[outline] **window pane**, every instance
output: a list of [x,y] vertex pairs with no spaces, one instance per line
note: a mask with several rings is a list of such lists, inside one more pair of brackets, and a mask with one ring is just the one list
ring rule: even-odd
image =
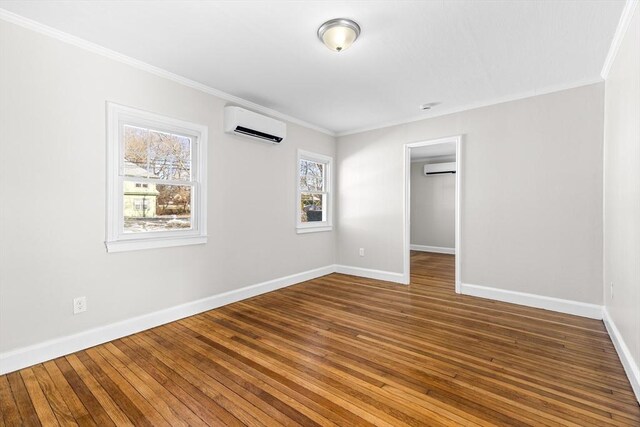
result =
[[124,127],[125,175],[130,176],[187,181],[191,180],[191,161],[192,141],[189,137],[126,125]]
[[324,192],[324,181],[322,177],[318,177],[310,175],[305,175],[300,177],[300,190],[305,191],[313,191]]
[[325,191],[325,180],[324,180],[326,165],[322,163],[301,159],[300,162],[300,168],[299,172],[300,178],[299,186],[301,191],[307,191],[311,192],[320,191],[320,192]]
[[189,181],[191,178],[191,139],[187,137],[155,131],[149,131],[150,141],[149,155],[150,161],[150,167],[148,170],[153,173],[153,176],[161,179],[180,180]]
[[324,174],[325,164],[308,160],[302,159],[301,158],[299,166],[300,168],[299,172],[300,176],[305,176],[305,175],[323,178]]
[[324,209],[325,205],[326,195],[310,193],[301,193],[301,216],[300,220],[304,223],[309,222],[320,222],[325,220]]
[[126,176],[145,177],[150,176],[147,170],[148,160],[148,147],[149,133],[147,129],[125,125],[124,128],[124,173]]
[[125,181],[123,198],[124,228],[124,233],[132,233],[156,231],[184,230],[191,228],[191,199],[192,187],[187,185],[172,185],[150,184],[145,187],[138,187],[135,182]]
[[324,177],[324,173],[325,165],[322,163],[312,161],[303,159],[300,159],[300,176],[309,175],[320,177]]

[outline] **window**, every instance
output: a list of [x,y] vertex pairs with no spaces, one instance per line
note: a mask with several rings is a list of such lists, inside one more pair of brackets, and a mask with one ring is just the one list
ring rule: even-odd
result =
[[305,233],[332,230],[332,199],[331,195],[332,167],[333,158],[305,151],[299,149],[298,153],[297,172],[297,233]]
[[108,110],[108,156],[107,231],[106,246],[108,252],[115,252],[142,249],[206,243],[206,159],[207,127],[110,103],[106,106]]

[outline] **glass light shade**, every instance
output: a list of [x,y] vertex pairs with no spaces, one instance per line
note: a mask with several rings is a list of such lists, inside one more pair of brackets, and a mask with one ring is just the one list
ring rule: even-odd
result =
[[327,47],[333,51],[340,52],[350,47],[358,37],[360,33],[360,27],[353,21],[346,19],[336,19],[325,22],[319,29],[318,36]]

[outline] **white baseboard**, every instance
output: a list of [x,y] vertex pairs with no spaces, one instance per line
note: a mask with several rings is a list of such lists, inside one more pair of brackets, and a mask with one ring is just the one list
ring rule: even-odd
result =
[[206,311],[225,305],[329,274],[335,272],[335,265],[328,266],[283,277],[219,294],[198,300],[93,329],[0,354],[0,375],[14,371],[78,351],[174,321]]
[[410,250],[416,251],[427,252],[447,254],[455,254],[455,248],[441,247],[433,246],[419,245],[411,244],[410,246]]
[[603,321],[616,350],[618,354],[636,397],[636,398],[640,404],[640,368],[634,359],[620,332],[617,328],[606,307],[603,307]]
[[341,265],[335,265],[335,272],[350,275],[386,281],[404,284],[408,284],[407,280],[402,273],[398,273],[378,270],[356,267]]
[[463,283],[461,285],[461,293],[467,295],[490,299],[553,311],[580,316],[595,319],[602,319],[602,306],[598,305],[569,300],[537,295],[482,286]]

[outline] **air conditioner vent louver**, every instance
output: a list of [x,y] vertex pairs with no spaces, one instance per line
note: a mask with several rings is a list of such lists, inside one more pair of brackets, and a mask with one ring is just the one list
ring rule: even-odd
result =
[[445,174],[452,173],[456,173],[456,162],[450,162],[446,163],[440,163],[424,164],[424,175],[428,176],[433,175]]
[[282,142],[286,136],[286,125],[285,123],[239,107],[231,106],[224,107],[224,128],[226,133],[247,137],[269,143],[278,144]]
[[241,126],[236,127],[234,132],[249,136],[251,136],[271,141],[277,143],[281,142],[284,138],[272,135],[258,131]]

